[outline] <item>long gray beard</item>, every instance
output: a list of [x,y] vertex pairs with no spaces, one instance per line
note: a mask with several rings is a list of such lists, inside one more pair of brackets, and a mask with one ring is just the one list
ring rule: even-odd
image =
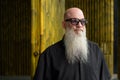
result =
[[87,57],[88,53],[88,47],[86,35],[86,31],[82,32],[81,30],[77,35],[73,30],[74,29],[71,29],[67,28],[65,35],[64,42],[65,44],[66,56],[69,63],[73,63],[79,61],[84,62],[82,63],[86,63],[88,58],[88,55]]

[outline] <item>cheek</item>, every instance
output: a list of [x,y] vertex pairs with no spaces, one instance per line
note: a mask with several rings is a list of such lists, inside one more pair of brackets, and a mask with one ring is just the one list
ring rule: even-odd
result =
[[80,28],[84,31],[86,31],[86,27],[84,26]]
[[84,30],[86,33],[86,27],[84,25]]
[[70,29],[74,29],[73,26],[72,27],[69,23],[68,25],[67,23],[66,28]]

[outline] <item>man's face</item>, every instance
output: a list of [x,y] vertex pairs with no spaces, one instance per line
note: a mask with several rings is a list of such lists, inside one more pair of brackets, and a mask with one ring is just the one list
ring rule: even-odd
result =
[[78,9],[70,9],[72,10],[69,10],[68,9],[67,14],[64,21],[64,25],[65,29],[68,27],[72,29],[73,29],[76,34],[79,34],[80,31],[84,32],[86,30],[85,25],[87,23],[86,19],[85,19],[82,11]]
[[76,18],[70,18],[65,20],[66,22],[66,27],[67,27],[74,30],[75,33],[78,34],[81,32],[85,32],[86,28],[85,27],[86,21],[83,17],[82,19]]

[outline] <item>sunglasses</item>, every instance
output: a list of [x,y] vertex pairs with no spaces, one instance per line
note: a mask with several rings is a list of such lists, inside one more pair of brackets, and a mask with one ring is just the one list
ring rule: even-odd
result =
[[84,19],[73,18],[68,19],[64,20],[67,22],[71,22],[72,25],[76,25],[76,27],[79,23],[79,22],[83,25],[81,26],[86,26],[84,25],[88,23],[88,21],[87,20],[83,18]]

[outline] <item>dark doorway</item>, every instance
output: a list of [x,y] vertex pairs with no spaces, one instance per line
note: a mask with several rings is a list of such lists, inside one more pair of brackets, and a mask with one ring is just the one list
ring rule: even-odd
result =
[[118,66],[117,62],[118,64],[117,60],[118,62],[117,58],[118,50],[117,51],[118,47],[117,49],[118,45],[118,0],[114,0],[114,73],[116,74],[118,71]]

